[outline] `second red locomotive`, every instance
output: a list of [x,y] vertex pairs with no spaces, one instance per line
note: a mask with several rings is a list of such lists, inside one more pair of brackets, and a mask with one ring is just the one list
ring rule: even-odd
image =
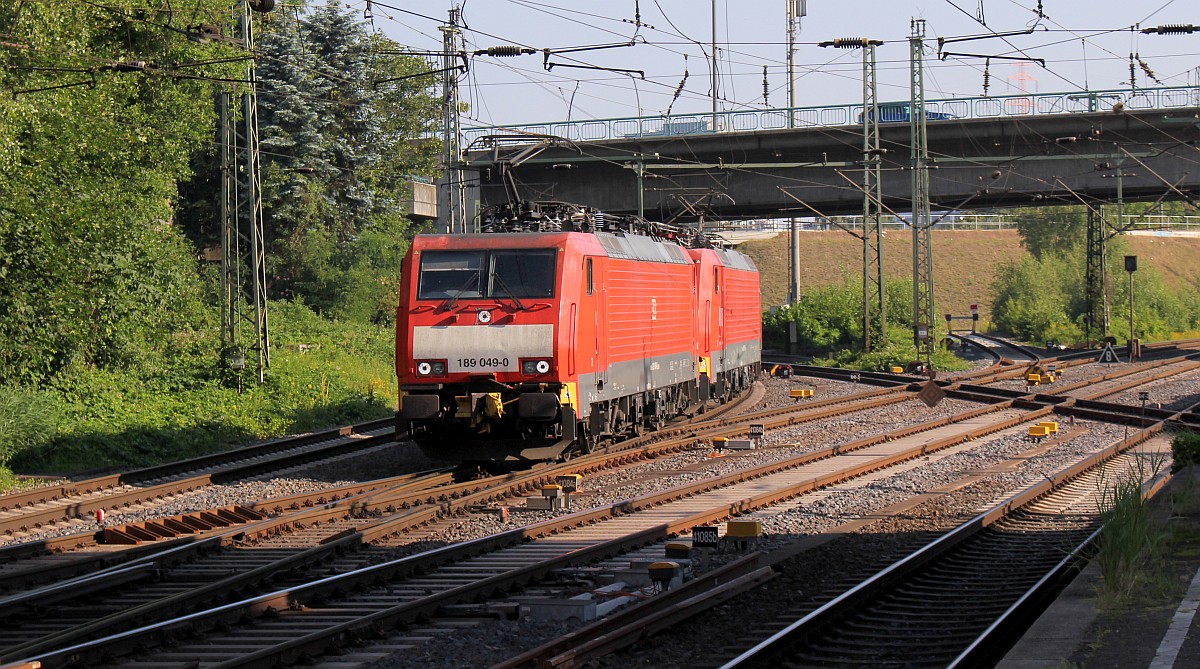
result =
[[455,461],[550,460],[573,450],[588,452],[603,440],[659,427],[670,418],[700,408],[709,398],[726,399],[750,386],[760,365],[761,318],[758,271],[751,260],[739,252],[706,248],[693,249],[641,235],[599,232],[537,232],[496,234],[417,236],[403,265],[397,323],[396,367],[401,390],[398,422],[431,457]]

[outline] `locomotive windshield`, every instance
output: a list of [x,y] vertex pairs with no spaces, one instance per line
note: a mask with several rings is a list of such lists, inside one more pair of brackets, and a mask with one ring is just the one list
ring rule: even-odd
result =
[[480,250],[458,251],[426,251],[421,257],[418,291],[418,299],[503,298],[549,298],[555,295],[555,262],[556,252],[553,248],[532,250]]

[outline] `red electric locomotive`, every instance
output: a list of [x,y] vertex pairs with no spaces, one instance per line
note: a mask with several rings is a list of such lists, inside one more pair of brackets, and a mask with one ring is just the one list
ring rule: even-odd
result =
[[398,422],[431,457],[453,461],[551,460],[571,450],[590,452],[601,440],[660,426],[668,419],[699,407],[710,397],[724,399],[748,386],[758,373],[761,324],[757,270],[747,256],[731,251],[692,249],[646,236],[585,232],[539,232],[471,235],[418,235],[403,265],[397,324],[397,370],[401,391]]

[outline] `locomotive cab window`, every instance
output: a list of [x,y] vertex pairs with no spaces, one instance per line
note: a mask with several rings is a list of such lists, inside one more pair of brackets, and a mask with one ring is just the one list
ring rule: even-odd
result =
[[547,298],[554,297],[556,252],[554,249],[538,250],[499,250],[491,251],[491,268],[488,284],[488,296],[496,298],[512,297],[517,298]]
[[513,250],[427,251],[421,255],[418,289],[418,299],[429,300],[475,298],[546,298],[554,296],[555,282],[555,250]]
[[482,297],[480,277],[485,258],[484,251],[431,251],[421,254],[418,299],[462,298]]

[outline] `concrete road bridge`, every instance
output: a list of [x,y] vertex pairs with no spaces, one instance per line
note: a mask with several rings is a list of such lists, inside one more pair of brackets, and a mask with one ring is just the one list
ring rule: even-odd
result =
[[[520,155],[512,172],[521,199],[576,202],[614,213],[639,213],[660,221],[690,210],[728,219],[849,214],[862,212],[863,125],[861,104],[658,117],[627,118],[466,129],[468,201],[482,207],[507,200],[500,166]],[[991,207],[1112,202],[1116,201],[1200,198],[1200,86],[940,100],[927,101],[931,196],[935,210],[966,210]],[[912,178],[908,115],[906,103],[887,103],[902,112],[881,115],[882,189],[885,208],[899,215],[909,210]],[[560,138],[539,150],[529,148],[549,138]]]

